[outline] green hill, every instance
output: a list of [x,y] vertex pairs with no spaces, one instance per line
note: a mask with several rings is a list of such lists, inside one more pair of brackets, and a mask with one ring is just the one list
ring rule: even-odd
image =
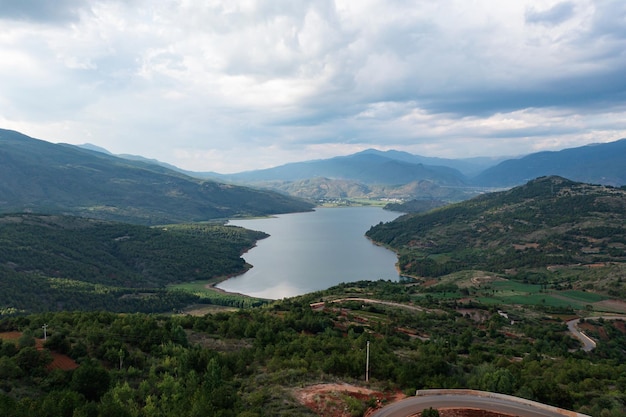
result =
[[178,225],[158,228],[67,216],[17,214],[0,216],[0,312],[24,312],[58,310],[166,311],[179,308],[198,301],[192,296],[164,290],[167,284],[204,280],[243,272],[247,266],[240,255],[266,234],[235,227],[208,224]]
[[400,254],[399,267],[404,274],[425,277],[437,277],[464,270],[483,270],[531,281],[558,279],[552,272],[559,266],[599,265],[604,266],[626,262],[626,189],[576,183],[559,177],[543,177],[507,191],[488,194],[423,214],[407,215],[387,224],[376,225],[367,232],[367,236],[396,250]]
[[158,165],[140,161],[133,161],[69,145],[54,144],[31,138],[13,131],[0,129],[0,213],[25,212],[68,214],[150,225],[197,221],[238,216],[254,216],[311,210],[310,203],[274,192],[223,184],[212,181],[196,179]]

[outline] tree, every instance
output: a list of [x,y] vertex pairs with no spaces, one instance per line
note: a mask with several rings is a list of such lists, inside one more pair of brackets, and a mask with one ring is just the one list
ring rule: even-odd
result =
[[102,395],[108,391],[110,383],[110,376],[107,370],[100,365],[93,362],[86,362],[74,371],[70,385],[72,389],[84,395],[87,400],[92,401],[98,401]]
[[26,347],[33,347],[37,344],[36,343],[35,339],[30,330],[25,330],[19,338],[18,341],[18,346],[20,349]]
[[421,414],[422,417],[439,417],[440,415],[437,409],[433,409],[432,407],[427,408],[429,409],[424,409]]
[[39,351],[33,347],[25,347],[20,349],[15,358],[16,363],[22,371],[32,376],[39,375],[43,373],[46,365],[52,362],[52,357],[48,351]]
[[18,378],[22,375],[22,371],[12,358],[11,358],[5,356],[0,358],[0,379],[4,380],[8,380]]

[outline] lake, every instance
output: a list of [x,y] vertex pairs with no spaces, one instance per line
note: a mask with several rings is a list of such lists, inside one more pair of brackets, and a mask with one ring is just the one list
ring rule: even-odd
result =
[[399,213],[387,211],[379,207],[349,207],[345,208],[318,208],[313,212],[280,215],[270,218],[238,220],[231,220],[229,224],[269,233],[270,237],[257,242],[257,246],[243,255],[244,259],[254,267],[243,274],[220,283],[217,287],[226,291],[240,293],[260,298],[281,299],[329,288],[339,283],[363,280],[398,280],[399,276],[395,266],[397,259],[396,253],[374,244],[365,237],[365,232],[380,222],[388,222],[398,217]]

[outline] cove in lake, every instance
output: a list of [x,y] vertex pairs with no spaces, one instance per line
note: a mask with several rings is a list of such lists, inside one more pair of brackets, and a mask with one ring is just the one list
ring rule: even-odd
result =
[[253,267],[243,274],[220,283],[217,287],[223,290],[261,298],[280,299],[326,289],[340,283],[364,280],[399,280],[399,275],[395,267],[398,258],[395,253],[371,242],[364,236],[367,230],[380,222],[388,222],[398,217],[399,213],[387,211],[379,207],[351,207],[347,208],[318,208],[312,212],[279,215],[271,218],[238,220],[231,220],[229,224],[266,232],[271,236],[258,242],[256,246],[242,256]]

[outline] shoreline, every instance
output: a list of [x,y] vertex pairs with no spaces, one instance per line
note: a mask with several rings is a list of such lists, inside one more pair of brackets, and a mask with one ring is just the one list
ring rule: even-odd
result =
[[226,280],[240,276],[244,274],[253,267],[253,265],[246,263],[243,271],[239,273],[235,273],[227,275],[211,278],[203,287],[208,290],[218,293],[227,295],[231,295],[245,298],[249,299],[271,301],[277,301],[274,299],[266,298],[254,296],[247,295],[242,293],[229,291],[216,287],[218,285]]

